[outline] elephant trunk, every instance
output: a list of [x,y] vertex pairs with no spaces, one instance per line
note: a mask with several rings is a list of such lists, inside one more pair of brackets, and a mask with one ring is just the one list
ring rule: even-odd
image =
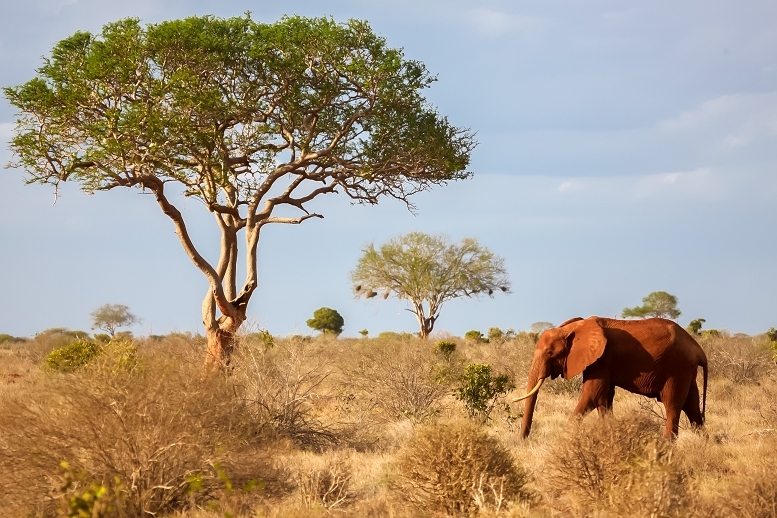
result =
[[528,379],[527,386],[527,393],[530,394],[525,400],[520,437],[523,439],[527,437],[531,428],[533,415],[538,396],[538,390],[546,376],[543,376],[539,373],[540,369],[533,363]]

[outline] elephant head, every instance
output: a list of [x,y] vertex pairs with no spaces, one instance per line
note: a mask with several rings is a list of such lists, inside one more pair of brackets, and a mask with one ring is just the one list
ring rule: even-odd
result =
[[526,400],[520,436],[524,438],[529,434],[539,389],[547,377],[554,379],[559,376],[569,379],[577,375],[602,356],[606,343],[606,338],[597,318],[593,317],[584,320],[578,317],[567,321],[557,327],[544,332],[537,343],[528,377],[527,394],[513,401]]

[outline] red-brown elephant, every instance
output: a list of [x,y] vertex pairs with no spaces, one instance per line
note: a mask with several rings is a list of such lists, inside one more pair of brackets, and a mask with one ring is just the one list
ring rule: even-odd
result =
[[[586,319],[575,318],[543,333],[537,344],[528,378],[527,395],[513,401],[526,400],[521,431],[522,439],[529,435],[539,387],[546,378],[562,376],[568,380],[582,372],[583,382],[581,395],[572,415],[582,416],[596,408],[602,416],[611,410],[616,387],[657,399],[665,405],[667,419],[664,437],[671,438],[677,436],[680,412],[684,410],[693,426],[701,426],[704,421],[708,370],[706,355],[691,335],[674,322],[659,317],[640,320],[618,320],[593,316]],[[701,411],[699,392],[696,382],[697,370],[700,365],[703,370],[703,395]]]

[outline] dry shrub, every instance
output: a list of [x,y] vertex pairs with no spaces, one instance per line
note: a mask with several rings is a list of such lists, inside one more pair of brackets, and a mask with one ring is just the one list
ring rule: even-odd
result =
[[772,461],[761,462],[736,478],[728,487],[728,496],[720,502],[720,506],[725,510],[725,515],[740,518],[777,518],[777,467]]
[[349,503],[354,497],[351,487],[352,474],[349,460],[341,453],[330,453],[319,456],[306,456],[301,465],[294,469],[293,478],[297,485],[297,491],[301,506],[306,509],[322,508],[328,510],[340,509]]
[[498,441],[483,430],[468,422],[459,422],[425,427],[410,441],[399,455],[395,487],[403,498],[429,512],[442,512],[450,514],[469,514],[489,510],[497,512],[509,503],[526,502],[532,497],[526,487],[529,475],[516,464],[512,456]]
[[574,426],[551,446],[541,474],[537,475],[547,503],[553,509],[566,516],[613,516],[656,517],[691,516],[693,511],[689,481],[680,464],[674,458],[674,446],[660,437],[656,422],[635,414],[628,419],[608,418]]
[[333,373],[327,356],[316,351],[317,346],[300,339],[292,339],[280,343],[272,349],[243,347],[235,360],[234,380],[240,386],[246,409],[255,430],[260,433],[268,433],[287,438],[306,448],[320,450],[338,442],[337,423],[325,422],[321,415],[321,405],[334,397],[325,382]]
[[383,419],[392,420],[405,418],[417,423],[438,414],[440,400],[449,391],[440,374],[449,375],[449,362],[444,358],[436,354],[428,344],[415,341],[380,341],[371,348],[361,352],[357,365],[347,376],[350,392],[367,407],[377,409],[382,415]]
[[708,357],[710,375],[727,379],[739,384],[756,383],[774,367],[773,354],[769,347],[768,343],[760,342],[749,337],[711,336],[699,340]]
[[[76,496],[88,486],[101,485],[118,495],[124,516],[136,516],[167,512],[212,498],[224,484],[214,467],[218,462],[229,469],[240,449],[240,409],[229,386],[223,379],[200,380],[199,362],[187,365],[183,356],[143,358],[130,369],[116,369],[115,357],[107,355],[74,374],[51,374],[42,379],[40,389],[26,397],[16,398],[0,409],[0,480],[17,480],[25,483],[5,485],[0,490],[2,502],[11,502],[11,514],[34,513],[45,516],[53,516],[59,499]],[[248,456],[240,459],[244,474],[267,481],[273,478],[272,470],[263,466],[264,459]],[[70,472],[78,474],[77,481],[64,489],[59,473],[61,461],[68,461]]]

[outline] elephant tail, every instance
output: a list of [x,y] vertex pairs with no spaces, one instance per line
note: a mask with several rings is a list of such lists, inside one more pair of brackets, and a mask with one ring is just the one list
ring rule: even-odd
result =
[[699,363],[703,370],[703,385],[702,406],[701,415],[703,424],[706,420],[705,414],[706,410],[706,398],[707,392],[708,370],[708,365],[707,361],[706,356],[703,356]]

